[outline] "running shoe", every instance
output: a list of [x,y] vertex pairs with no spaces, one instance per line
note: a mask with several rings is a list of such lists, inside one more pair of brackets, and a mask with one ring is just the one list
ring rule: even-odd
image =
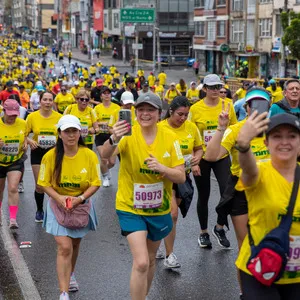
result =
[[161,243],[157,251],[156,255],[156,259],[164,259],[165,257],[165,255],[164,250],[162,245],[164,244],[162,243]]
[[176,255],[173,253],[172,253],[167,257],[166,257],[164,261],[164,265],[167,269],[180,268],[181,266],[178,262]]
[[109,187],[110,186],[110,182],[107,176],[106,176],[104,177],[103,178],[103,187]]
[[23,182],[20,182],[18,185],[18,192],[20,193],[24,193],[24,187]]
[[108,179],[110,180],[112,177],[112,175],[110,170],[109,168],[107,175]]
[[44,212],[42,211],[38,211],[36,212],[35,221],[37,223],[42,223],[43,221],[44,216]]
[[217,240],[219,245],[224,248],[228,248],[230,247],[230,243],[226,236],[225,231],[224,229],[218,229],[217,230],[216,225],[212,231],[212,232],[214,236]]
[[19,227],[16,221],[16,219],[11,218],[10,221],[9,228],[12,229],[18,229]]
[[69,292],[75,292],[79,290],[79,287],[75,277],[75,275],[73,272],[71,275],[69,287]]
[[66,292],[62,292],[60,295],[60,296],[59,300],[69,300],[70,298],[69,299],[69,294]]
[[202,233],[199,235],[198,242],[199,246],[202,248],[211,248],[212,246],[211,241],[210,243],[210,238],[208,233]]

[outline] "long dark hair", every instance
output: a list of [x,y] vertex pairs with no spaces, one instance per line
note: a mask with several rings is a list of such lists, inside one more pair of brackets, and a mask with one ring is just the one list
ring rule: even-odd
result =
[[[62,166],[63,159],[64,155],[64,148],[63,144],[62,139],[58,136],[57,142],[55,148],[55,155],[56,155],[55,159],[54,174],[53,174],[56,184],[59,185],[61,176]],[[82,137],[81,135],[78,141],[78,145],[86,146]],[[58,130],[59,135],[61,131],[60,129],[59,129]]]
[[167,111],[165,116],[164,119],[167,119],[171,116],[171,112],[174,112],[181,107],[190,107],[191,105],[187,98],[188,97],[182,96],[176,96],[171,103],[168,110]]
[[185,90],[186,88],[186,84],[184,80],[182,79],[180,79],[179,82],[181,89],[181,90]]

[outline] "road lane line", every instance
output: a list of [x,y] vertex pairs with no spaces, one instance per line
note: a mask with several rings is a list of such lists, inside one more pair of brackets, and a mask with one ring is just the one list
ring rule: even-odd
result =
[[7,220],[6,216],[2,212],[2,226],[0,226],[0,236],[2,239],[6,249],[13,268],[25,300],[42,300],[39,293],[32,278],[29,270],[22,254],[19,248],[17,243],[9,231],[9,227],[5,224],[7,224]]

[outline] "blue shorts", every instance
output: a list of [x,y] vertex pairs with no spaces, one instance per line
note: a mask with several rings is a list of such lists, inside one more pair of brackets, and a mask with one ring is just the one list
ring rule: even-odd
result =
[[148,233],[147,238],[152,241],[159,241],[163,239],[171,232],[173,225],[172,218],[170,213],[164,215],[154,216],[149,216],[139,215],[127,212],[122,212],[124,211],[117,210],[117,214],[119,218],[119,221],[122,235],[125,236],[129,235],[131,233],[138,231],[147,231]]

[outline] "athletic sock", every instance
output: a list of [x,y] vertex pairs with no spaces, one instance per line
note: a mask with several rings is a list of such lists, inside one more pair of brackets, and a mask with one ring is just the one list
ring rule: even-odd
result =
[[9,206],[10,219],[16,219],[18,210],[18,206]]
[[39,193],[35,191],[35,193],[34,193],[37,209],[39,211],[43,211],[43,207],[44,193]]

